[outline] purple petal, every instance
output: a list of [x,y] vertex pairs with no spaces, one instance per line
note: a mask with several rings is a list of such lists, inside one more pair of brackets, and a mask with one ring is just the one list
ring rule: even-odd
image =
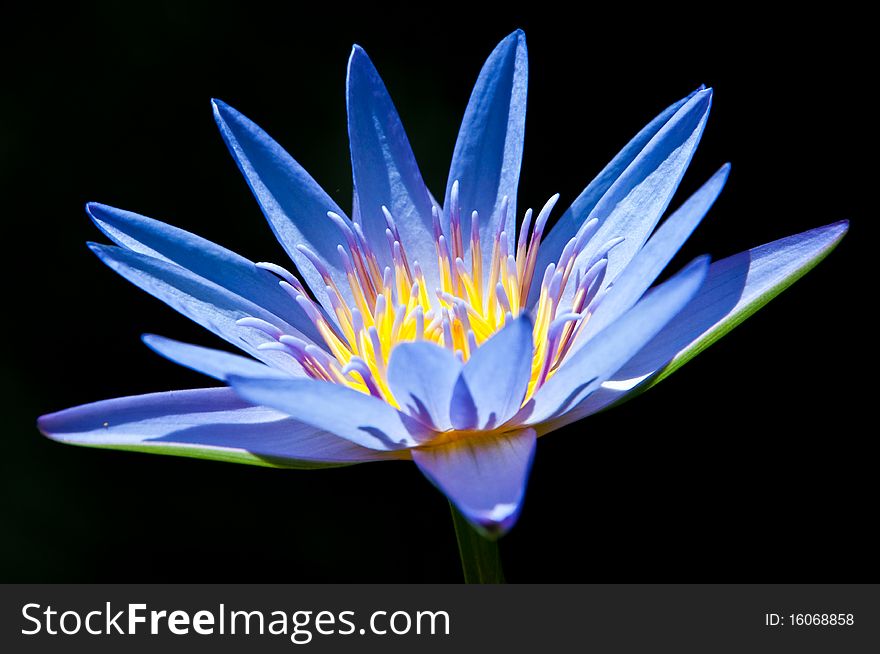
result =
[[130,212],[95,203],[88,203],[87,212],[99,229],[120,246],[142,254],[176,264],[264,308],[295,327],[312,340],[321,342],[321,338],[313,324],[299,307],[279,285],[278,280],[273,274],[259,268],[251,261],[205,239],[165,223]]
[[[601,247],[611,239],[622,236],[624,240],[609,253],[604,286],[610,285],[641,248],[661,218],[681,180],[699,142],[708,117],[712,95],[711,88],[695,93],[657,133],[597,203],[586,219],[597,218],[601,221],[597,230],[576,261],[575,270],[583,270],[591,261]],[[569,305],[576,290],[569,285],[563,295],[562,305]],[[531,293],[530,303],[538,296]]]
[[228,382],[238,394],[250,402],[274,408],[304,423],[334,434],[367,448],[383,451],[397,450],[412,447],[428,439],[433,433],[421,423],[402,413],[384,401],[338,384],[308,379],[287,380],[259,379],[231,376]]
[[121,248],[90,243],[89,247],[108,266],[125,278],[187,317],[258,359],[267,363],[280,370],[288,371],[293,375],[298,375],[300,367],[291,357],[276,351],[259,350],[258,345],[274,340],[259,330],[238,325],[235,321],[248,316],[259,318],[275,326],[285,333],[300,337],[304,336],[293,327],[257,305],[175,264]]
[[585,342],[615,320],[635,304],[656,279],[701,221],[713,204],[723,188],[731,166],[726,164],[662,224],[619,276],[611,289],[585,327],[579,339],[580,344]]
[[590,183],[558,220],[556,224],[542,242],[538,256],[538,270],[544,270],[549,263],[557,261],[564,247],[590,215],[597,203],[613,184],[633,162],[660,130],[678,111],[686,103],[698,92],[702,91],[704,87],[699,88],[688,96],[671,105],[656,117],[635,136]]
[[411,450],[412,458],[427,478],[444,493],[473,525],[485,534],[494,537],[502,535],[512,527],[519,515],[536,444],[536,433],[531,428],[518,431],[471,439],[464,439],[443,445]]
[[[481,245],[490,248],[500,220],[499,208],[503,197],[509,197],[509,207],[504,228],[510,237],[514,234],[517,189],[522,156],[527,90],[527,52],[524,32],[517,30],[500,42],[484,64],[471,95],[460,129],[454,152],[446,190],[444,205],[444,230],[449,228],[450,199],[453,182],[459,181],[462,230],[466,240],[465,249],[469,251],[467,237],[470,232],[470,219],[472,211],[479,211]],[[490,256],[492,252],[484,253],[484,257]]]
[[847,232],[848,223],[843,221],[775,241],[738,254],[712,264],[704,284],[692,300],[672,321],[611,377],[605,386],[541,432],[552,430],[596,412],[630,395],[639,393],[661,381],[734,328],[804,275],[833,250]]
[[563,364],[526,405],[518,418],[526,424],[534,425],[549,420],[577,404],[594,391],[658,333],[687,303],[699,289],[705,278],[709,267],[708,257],[702,257],[695,260],[667,282],[656,288],[622,317],[585,344],[582,348],[566,357]]
[[361,221],[366,237],[380,258],[381,265],[390,265],[391,259],[385,235],[387,225],[381,207],[386,206],[393,217],[409,260],[419,262],[431,289],[439,285],[432,224],[432,200],[423,180],[399,116],[380,76],[364,50],[354,45],[348,64],[347,91],[348,126],[355,191],[357,195]]
[[340,229],[326,216],[329,210],[343,217],[344,213],[338,206],[303,168],[277,143],[249,119],[219,100],[213,100],[215,118],[224,140],[258,201],[275,235],[297,267],[301,276],[329,314],[334,316],[327,296],[326,285],[321,276],[297,247],[303,245],[316,254],[327,269],[345,299],[351,303],[351,293],[337,251],[337,245],[346,243]]
[[445,431],[453,428],[450,418],[450,408],[454,386],[462,369],[462,364],[450,350],[428,342],[412,342],[398,344],[392,351],[388,367],[388,382],[392,393],[403,411],[440,431]]
[[450,410],[452,423],[456,429],[493,429],[502,425],[515,415],[521,406],[530,380],[533,351],[533,327],[531,321],[524,315],[507,325],[473,352],[465,365],[455,386]]
[[42,416],[37,423],[41,432],[55,441],[88,446],[166,454],[279,467],[320,467],[326,464],[339,465],[399,457],[396,453],[373,451],[296,421],[274,410],[248,404],[227,388],[175,391],[105,400]]
[[265,378],[279,378],[302,377],[306,375],[301,369],[295,374],[278,370],[255,360],[211,348],[194,345],[152,334],[145,334],[141,338],[147,346],[158,354],[173,362],[224,382],[231,375]]

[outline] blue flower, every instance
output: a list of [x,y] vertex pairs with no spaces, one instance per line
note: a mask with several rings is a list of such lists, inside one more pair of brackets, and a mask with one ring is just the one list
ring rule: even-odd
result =
[[652,285],[713,204],[729,173],[726,165],[658,226],[696,149],[709,113],[713,92],[703,87],[666,109],[635,136],[544,233],[558,196],[551,197],[537,214],[527,210],[517,231],[517,189],[522,153],[526,99],[527,57],[524,33],[517,31],[503,40],[488,57],[473,90],[456,143],[442,208],[425,186],[397,112],[373,64],[360,47],[352,49],[347,78],[348,125],[355,192],[351,220],[295,160],[253,122],[219,100],[212,107],[223,138],[301,278],[279,265],[253,262],[190,233],[155,220],[99,204],[88,204],[88,215],[115,246],[89,245],[116,272],[240,349],[247,357],[147,334],[143,341],[160,355],[228,384],[222,387],[168,392],[107,400],[43,416],[38,425],[44,434],[61,442],[293,468],[330,466],[394,459],[410,460],[485,534],[498,535],[511,527],[519,513],[538,437],[653,386],[761,307],[824,257],[842,239],[848,224],[841,222],[782,239],[714,263],[699,257],[657,287]]

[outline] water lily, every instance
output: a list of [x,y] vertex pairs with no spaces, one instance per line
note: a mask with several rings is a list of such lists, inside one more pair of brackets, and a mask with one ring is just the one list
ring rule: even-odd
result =
[[253,262],[193,234],[149,218],[99,204],[88,204],[88,215],[115,246],[89,244],[97,256],[119,274],[245,352],[245,356],[147,334],[143,341],[160,355],[225,383],[222,387],[167,392],[101,401],[41,417],[42,433],[61,442],[291,468],[317,467],[399,459],[412,461],[482,536],[495,537],[510,529],[519,514],[538,437],[646,390],[721,337],[821,260],[842,238],[848,227],[843,221],[779,240],[713,263],[699,257],[656,287],[652,285],[713,204],[729,176],[727,164],[659,225],[701,138],[712,100],[712,89],[701,88],[667,108],[634,137],[547,230],[558,195],[551,197],[537,213],[517,211],[517,189],[523,145],[528,58],[523,32],[507,36],[490,55],[479,76],[464,115],[441,205],[426,188],[395,107],[366,52],[355,45],[347,69],[347,109],[355,194],[351,219],[287,152],[251,121],[221,101],[213,101],[214,116],[224,139],[299,277],[280,264]]

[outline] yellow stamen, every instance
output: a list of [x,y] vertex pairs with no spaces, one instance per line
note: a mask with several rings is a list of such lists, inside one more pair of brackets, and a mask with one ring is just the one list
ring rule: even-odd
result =
[[[349,306],[332,279],[325,279],[338,328],[330,324],[314,308],[310,314],[330,354],[316,352],[295,352],[309,376],[345,385],[360,392],[379,394],[393,406],[399,406],[388,385],[387,368],[393,350],[399,343],[423,340],[452,350],[465,362],[510,319],[524,314],[531,284],[543,281],[536,303],[528,310],[533,322],[533,351],[530,382],[524,402],[555,373],[592,310],[593,292],[584,287],[576,289],[571,305],[557,306],[575,270],[576,253],[572,243],[565,258],[535,278],[538,248],[551,203],[546,204],[530,237],[531,211],[527,212],[523,230],[512,253],[504,227],[500,225],[493,238],[491,259],[483,260],[477,212],[472,213],[469,239],[470,255],[465,259],[456,185],[449,234],[442,233],[439,209],[433,212],[438,275],[430,288],[417,261],[410,261],[390,213],[386,212],[388,244],[391,254],[383,275],[376,253],[367,245],[359,225],[352,225],[347,248],[339,247],[354,302]],[[551,348],[549,331],[556,315],[579,314],[584,317],[560,326]],[[347,375],[340,372],[356,358]]]

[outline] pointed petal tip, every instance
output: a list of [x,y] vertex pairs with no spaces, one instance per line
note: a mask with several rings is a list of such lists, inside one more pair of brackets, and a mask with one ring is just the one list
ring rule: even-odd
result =
[[837,246],[849,230],[850,222],[848,219],[843,219],[830,224],[816,228],[812,231],[817,232],[821,232],[829,238],[830,246],[832,249]]
[[706,84],[700,84],[697,88],[692,91],[686,96],[684,98],[681,102],[685,102],[693,98],[700,93],[707,90]]
[[514,526],[520,514],[524,501],[527,483],[535,454],[536,432],[529,428],[504,437],[480,442],[411,450],[413,460],[422,472],[455,506],[460,514],[484,536],[493,539],[500,537]]
[[522,502],[515,504],[498,504],[491,510],[474,513],[456,504],[456,507],[474,528],[485,538],[492,541],[499,539],[511,530],[518,520],[521,512]]
[[225,119],[221,112],[229,108],[222,101],[212,98],[211,101],[213,115],[215,122],[221,130],[221,134],[226,125]]
[[103,231],[101,224],[110,221],[114,220],[114,212],[120,212],[120,209],[102,203],[90,201],[86,203],[85,208],[87,214],[92,221]]
[[846,218],[812,230],[813,233],[818,233],[826,242],[824,249],[826,253],[829,253],[837,247],[849,231],[850,221]]
[[353,74],[377,77],[378,73],[375,66],[364,48],[358,44],[353,44],[347,65],[347,79],[346,83],[350,86]]
[[88,216],[96,223],[113,219],[115,213],[123,212],[123,210],[113,206],[98,202],[91,201],[86,203],[85,210]]
[[163,337],[159,335],[151,333],[145,333],[140,336],[142,342],[149,348],[154,351],[156,351],[156,348],[160,342],[167,340]]
[[39,416],[36,421],[36,426],[41,435],[50,440],[61,443],[67,443],[71,441],[64,438],[62,432],[63,419],[68,410],[56,411],[58,412],[49,413]]
[[58,442],[70,442],[63,437],[64,427],[69,416],[75,415],[75,413],[79,407],[73,407],[44,414],[38,417],[36,422],[36,426],[41,435],[51,440]]
[[153,352],[161,356],[166,356],[162,353],[161,348],[162,344],[171,340],[157,334],[145,333],[140,337],[143,344]]
[[851,222],[847,219],[843,219],[838,221],[821,226],[808,230],[797,236],[816,235],[821,235],[821,237],[834,247],[838,244],[847,233]]
[[104,213],[109,208],[99,203],[90,201],[85,204],[85,211],[90,220],[100,228],[100,214]]
[[238,115],[238,112],[225,102],[217,98],[212,98],[211,101],[212,109],[215,120],[218,124],[225,124],[228,118]]
[[683,267],[676,277],[680,276],[688,278],[687,286],[691,289],[690,292],[695,293],[702,286],[708,275],[710,269],[711,259],[709,254],[704,254],[697,257]]
[[729,176],[731,169],[731,162],[726,162],[716,171],[707,183],[708,184],[711,182],[720,182],[721,186],[725,184]]
[[496,49],[509,48],[513,51],[515,51],[517,47],[525,47],[526,44],[525,33],[520,27],[509,34],[500,41]]
[[688,94],[678,103],[680,108],[686,103],[693,100],[697,97],[712,99],[713,91],[712,87],[708,87],[704,84],[700,84],[699,86]]
[[708,269],[711,263],[711,256],[706,253],[695,258],[685,267],[697,274],[696,272],[701,270],[705,273]]
[[103,244],[87,240],[86,245],[101,261],[115,270],[113,264],[114,262],[113,253],[122,250],[119,246]]
[[686,107],[699,107],[704,114],[710,109],[712,102],[714,91],[712,87],[701,86],[691,93],[682,100],[678,111],[684,111]]
[[123,248],[113,245],[109,245],[92,241],[87,241],[86,245],[91,251],[100,261],[114,270],[118,270],[114,265],[115,261],[114,257],[114,253],[119,251]]
[[45,414],[37,417],[36,425],[38,430],[42,435],[46,437],[51,438],[49,431],[49,421],[51,414]]
[[694,94],[694,98],[698,98],[701,102],[707,105],[711,105],[714,93],[714,89],[711,87],[705,87]]

